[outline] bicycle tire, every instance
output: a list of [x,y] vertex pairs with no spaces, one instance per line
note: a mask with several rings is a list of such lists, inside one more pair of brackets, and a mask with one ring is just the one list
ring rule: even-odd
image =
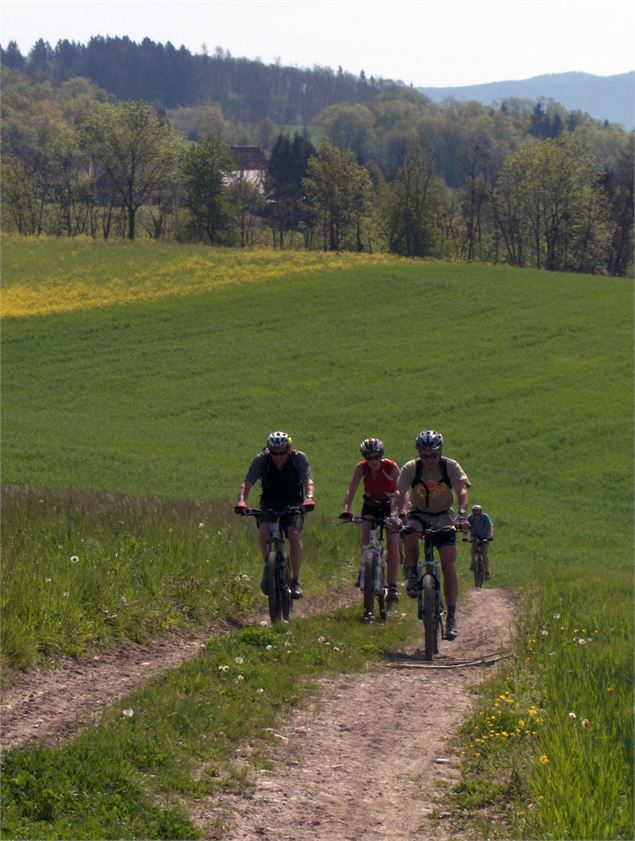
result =
[[267,590],[269,614],[272,623],[280,622],[281,608],[279,595],[279,587],[276,578],[276,555],[272,551],[267,558]]
[[374,552],[367,552],[364,559],[364,588],[363,601],[364,619],[374,616],[374,560],[376,556]]
[[475,552],[475,559],[473,567],[474,579],[476,588],[482,588],[484,583],[484,576],[482,556],[480,548]]
[[382,553],[377,561],[381,564],[380,583],[380,588],[377,594],[378,603],[380,616],[382,620],[386,620],[389,610],[387,599],[388,592],[386,571],[386,564]]
[[424,648],[426,660],[432,660],[434,655],[438,650],[438,619],[436,607],[436,598],[434,577],[430,574],[424,574],[423,579],[422,597],[423,603]]
[[[280,604],[282,617],[285,621],[289,619],[293,604],[290,587],[291,585],[290,564],[288,558],[285,554],[284,559],[284,578],[280,585]],[[281,559],[277,562],[280,563]]]

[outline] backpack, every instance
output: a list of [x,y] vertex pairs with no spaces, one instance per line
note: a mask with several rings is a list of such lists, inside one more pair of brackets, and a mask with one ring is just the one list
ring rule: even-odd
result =
[[[450,488],[452,488],[447,469],[447,458],[441,455],[439,462],[441,472],[442,482],[446,484]],[[411,488],[413,488],[421,481],[423,466],[423,462],[421,458],[417,456],[416,461],[416,471],[415,476],[411,484]]]

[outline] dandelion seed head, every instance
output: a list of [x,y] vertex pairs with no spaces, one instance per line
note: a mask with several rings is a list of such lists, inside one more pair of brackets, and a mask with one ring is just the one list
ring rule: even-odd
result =
[[128,718],[132,718],[134,715],[134,710],[131,708],[127,708],[129,709],[124,709],[122,712],[123,717]]
[[73,564],[77,564],[79,561],[79,557],[76,555],[72,555],[70,558],[70,562]]
[[585,728],[587,728],[591,725],[590,724],[589,720],[585,718],[581,722],[581,726]]
[[577,718],[576,714],[573,712],[569,712],[569,714],[568,715],[571,720],[576,720]]
[[235,658],[235,663],[239,665],[243,664],[244,660],[241,656]]

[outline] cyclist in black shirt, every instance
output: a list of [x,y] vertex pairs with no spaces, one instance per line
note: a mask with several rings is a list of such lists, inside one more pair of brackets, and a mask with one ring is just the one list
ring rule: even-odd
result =
[[[289,506],[299,506],[303,512],[311,511],[315,508],[313,476],[306,453],[292,449],[292,438],[285,432],[275,431],[268,436],[265,448],[253,459],[243,482],[240,486],[235,509],[236,513],[243,514],[248,511],[247,498],[251,487],[260,480],[261,487],[260,509],[280,512]],[[301,535],[304,517],[303,513],[284,513],[281,519],[281,525],[287,532],[290,548],[290,556],[293,573],[292,598],[298,599],[303,595],[299,580],[303,554]],[[266,559],[267,542],[271,534],[271,517],[263,514],[257,518],[261,551]]]

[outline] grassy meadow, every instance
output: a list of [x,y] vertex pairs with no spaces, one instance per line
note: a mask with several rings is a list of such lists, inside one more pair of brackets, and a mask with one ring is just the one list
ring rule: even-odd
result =
[[[414,455],[414,438],[422,427],[442,430],[447,454],[459,460],[472,481],[471,502],[480,502],[496,522],[492,584],[520,588],[525,595],[516,658],[503,674],[484,688],[480,705],[460,736],[466,773],[453,795],[458,813],[469,812],[472,829],[485,837],[632,838],[632,710],[633,298],[630,280],[361,255],[248,252],[152,244],[3,239],[3,586],[2,590],[3,658],[7,674],[60,653],[81,654],[90,644],[151,635],[173,625],[193,625],[250,608],[259,597],[254,528],[231,515],[233,499],[249,462],[271,429],[286,429],[312,460],[319,506],[306,525],[305,591],[320,592],[352,580],[357,537],[334,522],[364,436],[381,435],[388,455],[401,463]],[[12,787],[7,795],[12,837],[33,837],[33,808],[43,837],[99,837],[187,837],[185,818],[141,806],[135,816],[98,836],[63,803],[40,809]],[[56,760],[40,749],[9,754],[10,779],[20,779]],[[146,785],[159,760],[150,758],[143,774],[123,747],[117,749],[131,793]],[[217,732],[194,715],[179,692],[179,714],[208,739]],[[343,614],[336,622],[349,651],[360,645],[354,621]],[[73,743],[74,786],[92,734]],[[162,725],[144,723],[144,739],[159,745]],[[198,667],[201,691],[218,679],[214,672]],[[467,551],[461,552],[461,579],[467,588]]]

